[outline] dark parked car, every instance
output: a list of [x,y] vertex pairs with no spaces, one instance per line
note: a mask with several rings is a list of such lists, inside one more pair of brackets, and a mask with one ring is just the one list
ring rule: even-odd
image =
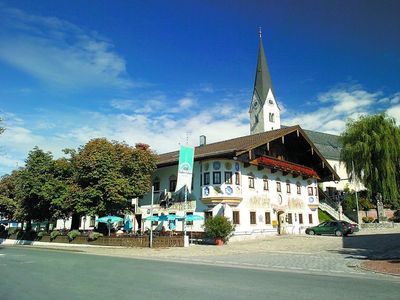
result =
[[327,234],[333,234],[337,236],[345,236],[351,233],[352,233],[352,229],[349,223],[342,221],[337,221],[333,220],[335,221],[329,221],[323,222],[320,224],[316,226],[307,228],[305,232],[310,235],[314,235],[314,234],[318,235]]
[[359,228],[357,224],[350,223],[345,221],[340,221],[350,227],[351,231],[350,229],[350,233],[358,232],[359,230]]

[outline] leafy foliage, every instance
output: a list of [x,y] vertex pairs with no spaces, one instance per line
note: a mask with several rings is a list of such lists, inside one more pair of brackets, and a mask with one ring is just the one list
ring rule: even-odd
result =
[[[342,134],[341,138],[343,143],[343,148],[341,154],[341,158],[344,162],[350,175],[359,179],[367,189],[370,197],[378,192],[382,194],[384,203],[389,203],[395,206],[400,206],[399,198],[400,168],[400,129],[396,125],[394,119],[388,117],[384,114],[379,114],[375,115],[362,117],[355,121],[351,120],[346,126],[346,130]],[[353,166],[354,161],[354,174],[352,174]]]
[[232,235],[235,229],[235,225],[232,224],[226,217],[222,216],[215,216],[215,217],[207,219],[205,222],[204,227],[205,232],[207,236],[213,239],[217,238],[221,239],[225,242],[227,242]]
[[37,236],[40,237],[47,236],[51,235],[47,232],[45,231],[42,231],[38,232]]
[[90,233],[88,237],[88,241],[93,241],[98,239],[98,238],[103,236],[103,234],[98,232],[90,232]]
[[17,178],[19,171],[14,171],[9,175],[3,176],[0,180],[0,211],[3,216],[7,219],[13,219],[17,208],[17,203],[15,199],[16,183]]
[[[6,129],[2,126],[0,126],[0,134],[2,134],[5,130]],[[0,118],[0,124],[4,121],[2,120],[4,119]]]
[[155,168],[156,157],[147,144],[138,144],[134,148],[124,143],[112,142],[102,139],[94,139],[76,151],[72,149],[65,149],[64,153],[70,156],[54,160],[51,152],[45,152],[37,147],[28,153],[25,166],[0,179],[0,211],[2,215],[10,219],[25,220],[29,226],[32,220],[68,219],[71,215],[77,219],[83,214],[92,215],[117,214],[125,212],[131,208],[129,199],[141,196],[146,193],[151,185],[151,175]]
[[146,193],[151,185],[151,174],[155,168],[155,155],[149,150],[148,146],[141,144],[134,148],[122,143],[114,142],[110,142],[105,139],[95,139],[88,142],[84,147],[80,149],[73,159],[76,172],[76,182],[79,189],[79,211],[86,214],[92,215],[117,214],[130,209],[130,204],[128,200],[135,197],[139,197]]
[[67,187],[64,181],[56,177],[56,166],[51,153],[45,152],[36,146],[28,155],[25,168],[20,170],[16,183],[16,189],[15,194],[19,209],[18,218],[25,220],[46,220],[51,219],[55,211],[54,207],[55,203],[64,201],[67,194]]
[[80,231],[78,230],[73,230],[69,232],[67,233],[69,234],[67,234],[70,241],[71,241],[76,238],[76,237],[81,235]]
[[57,230],[55,230],[51,232],[50,235],[50,239],[53,240],[58,236],[62,235],[61,234],[61,232]]

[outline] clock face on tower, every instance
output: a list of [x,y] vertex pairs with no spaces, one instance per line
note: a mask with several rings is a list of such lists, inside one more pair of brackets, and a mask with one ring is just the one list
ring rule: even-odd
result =
[[258,104],[257,100],[254,100],[253,103],[253,108],[257,108]]

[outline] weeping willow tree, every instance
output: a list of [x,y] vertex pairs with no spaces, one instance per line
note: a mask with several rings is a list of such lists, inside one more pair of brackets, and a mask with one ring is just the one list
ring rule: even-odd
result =
[[[357,120],[352,120],[347,123],[345,131],[341,135],[343,146],[341,154],[341,159],[345,164],[347,170],[350,177],[355,175],[358,180],[367,188],[369,197],[375,196],[377,192],[382,194],[384,203],[391,204],[396,207],[400,206],[399,196],[400,162],[400,129],[396,124],[395,120],[384,114],[376,114],[378,115],[366,116],[361,117]],[[353,172],[353,164],[354,166],[354,175]]]

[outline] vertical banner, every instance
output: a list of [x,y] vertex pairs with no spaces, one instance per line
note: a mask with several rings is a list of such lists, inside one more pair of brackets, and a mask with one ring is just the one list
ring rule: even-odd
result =
[[185,146],[181,146],[179,156],[178,175],[176,188],[175,192],[180,190],[185,186],[187,186],[189,194],[191,192],[192,184],[192,178],[194,158],[194,148],[192,147]]

